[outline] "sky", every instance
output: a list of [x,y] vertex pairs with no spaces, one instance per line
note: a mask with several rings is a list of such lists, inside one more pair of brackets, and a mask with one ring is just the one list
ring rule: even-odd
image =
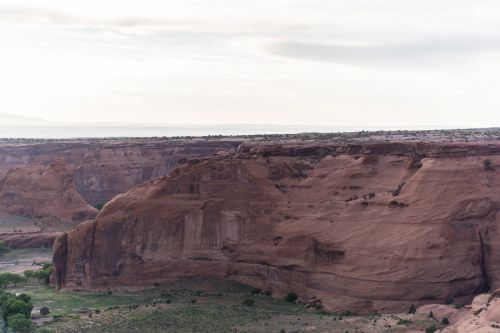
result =
[[0,8],[0,112],[21,116],[76,122],[118,122],[166,124],[233,124],[310,125],[364,127],[415,126],[456,127],[500,127],[500,2],[496,0],[245,0],[43,0],[1,0]]

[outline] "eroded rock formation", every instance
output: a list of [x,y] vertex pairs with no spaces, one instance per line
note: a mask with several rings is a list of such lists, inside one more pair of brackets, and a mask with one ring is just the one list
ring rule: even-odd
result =
[[88,205],[76,190],[73,176],[73,172],[63,160],[59,159],[46,166],[40,164],[15,168],[7,172],[6,176],[0,180],[0,211],[6,212],[13,215],[37,218],[49,217],[54,218],[63,222],[80,222],[97,216],[98,210]]
[[500,289],[488,294],[481,294],[475,297],[470,305],[467,305],[462,308],[453,305],[433,304],[425,305],[417,309],[417,313],[428,314],[432,312],[435,321],[442,322],[445,317],[450,325],[437,332],[444,333],[468,333],[472,332],[487,333],[494,333],[500,331]]
[[130,187],[166,174],[173,168],[179,159],[209,156],[221,150],[236,148],[241,141],[231,140],[209,140],[125,139],[106,140],[64,140],[39,143],[0,144],[0,179],[11,169],[32,164],[42,164],[47,165],[59,158],[63,158],[71,167],[74,171],[74,177],[77,190],[87,202],[93,205],[105,202],[117,194],[127,191]]
[[136,187],[108,203],[96,220],[84,223],[61,236],[55,242],[53,283],[60,289],[92,289],[150,287],[155,283],[190,275],[209,275],[241,281],[279,295],[293,290],[304,298],[318,297],[328,309],[347,309],[367,312],[376,311],[407,310],[410,305],[470,297],[489,289],[499,287],[500,279],[499,263],[500,240],[497,229],[500,205],[500,144],[456,144],[383,143],[366,145],[242,145],[236,154],[189,161],[177,167],[169,175]]

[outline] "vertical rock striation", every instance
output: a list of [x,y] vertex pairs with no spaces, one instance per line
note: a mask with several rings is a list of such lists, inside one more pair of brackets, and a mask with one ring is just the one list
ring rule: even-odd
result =
[[498,288],[500,281],[500,243],[497,228],[500,205],[500,144],[443,144],[394,143],[362,145],[242,145],[235,154],[185,162],[173,170],[169,175],[135,187],[108,203],[96,220],[84,223],[64,234],[55,243],[53,283],[60,289],[142,288],[183,276],[206,275],[237,280],[280,295],[293,290],[303,298],[318,297],[327,308],[366,311],[406,310],[410,305],[454,298],[467,298],[491,288]]

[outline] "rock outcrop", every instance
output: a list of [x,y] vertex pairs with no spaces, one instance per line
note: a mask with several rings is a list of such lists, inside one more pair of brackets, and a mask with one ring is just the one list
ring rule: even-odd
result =
[[497,290],[492,293],[479,295],[474,298],[471,304],[462,308],[458,308],[452,305],[432,304],[423,306],[417,309],[417,313],[428,314],[432,312],[433,316],[436,321],[441,322],[445,319],[449,322],[449,326],[437,332],[446,333],[468,333],[472,332],[485,333],[494,333],[500,331],[500,290]]
[[178,160],[186,158],[203,157],[209,156],[221,150],[234,149],[240,144],[241,140],[208,140],[194,139],[190,140],[158,139],[91,139],[87,140],[50,140],[46,142],[32,143],[21,141],[21,143],[0,143],[0,179],[11,169],[21,166],[36,164],[48,165],[58,158],[63,158],[74,171],[75,186],[77,190],[87,202],[93,205],[103,203],[120,193],[127,191],[130,187],[166,174],[175,167]]
[[39,248],[43,247],[50,248],[53,246],[54,240],[62,234],[61,232],[37,232],[35,233],[27,233],[17,234],[13,233],[7,234],[0,234],[0,240],[4,241],[7,246],[11,248]]
[[280,295],[293,291],[305,299],[317,297],[327,309],[365,311],[363,312],[406,310],[413,304],[434,303],[454,298],[463,302],[475,295],[500,285],[498,214],[500,207],[500,143],[457,144],[381,143],[366,145],[242,145],[237,153],[226,156],[190,160],[174,169],[168,176],[137,186],[108,203],[96,220],[84,223],[59,237],[54,244],[54,286],[65,289],[96,289],[150,287],[154,284],[184,276],[206,275],[237,280]]
[[6,212],[13,215],[35,218],[39,218],[50,217],[62,222],[81,222],[97,216],[98,210],[88,205],[75,189],[75,185],[73,177],[73,172],[63,160],[57,160],[47,166],[41,165],[34,165],[16,168],[8,171],[5,177],[0,180],[0,211]]

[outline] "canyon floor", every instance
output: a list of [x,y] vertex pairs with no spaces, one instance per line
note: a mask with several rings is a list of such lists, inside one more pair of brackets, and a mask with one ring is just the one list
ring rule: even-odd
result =
[[[50,317],[35,316],[34,322],[55,332],[145,332],[157,333],[164,332],[226,332],[230,333],[305,332],[400,332],[423,331],[433,325],[437,328],[443,327],[438,321],[431,318],[426,314],[375,314],[368,316],[359,316],[348,313],[330,313],[322,310],[306,309],[301,303],[291,303],[262,294],[256,294],[252,288],[235,282],[203,278],[187,279],[166,285],[159,285],[150,290],[136,293],[112,292],[89,293],[85,292],[59,292],[49,287],[33,284],[13,289],[14,292],[31,294],[35,308],[34,312],[45,305],[51,309]],[[243,304],[245,300],[253,300],[252,306]]]

